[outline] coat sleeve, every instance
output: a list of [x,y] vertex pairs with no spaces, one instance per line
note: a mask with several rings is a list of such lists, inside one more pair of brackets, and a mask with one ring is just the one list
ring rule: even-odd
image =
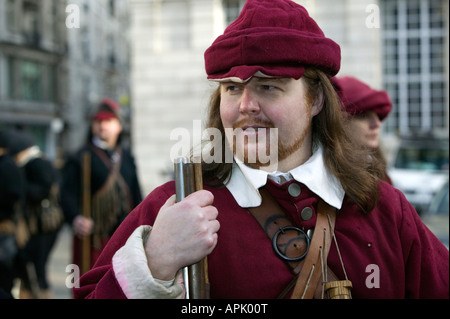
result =
[[400,233],[400,237],[402,241],[403,253],[405,264],[405,281],[406,285],[405,290],[405,298],[431,298],[435,299],[440,298],[449,298],[449,251],[429,229],[425,225],[421,220],[418,214],[404,196],[400,192],[400,197],[402,209],[402,219]]
[[81,172],[80,161],[76,155],[71,155],[67,160],[62,172],[62,179],[60,185],[60,204],[64,213],[67,222],[71,225],[75,217],[80,214],[80,203],[81,191],[80,176]]
[[16,205],[20,205],[25,195],[24,190],[24,180],[20,170],[16,165],[13,160],[9,155],[0,156],[0,220],[5,219],[12,219],[14,215],[15,207]]
[[[179,282],[175,280],[171,283],[152,280],[149,268],[145,269],[146,263],[145,254],[142,254],[143,250],[143,239],[145,231],[150,231],[152,225],[160,208],[172,194],[167,190],[167,186],[163,185],[148,195],[146,199],[131,212],[115,232],[102,252],[94,267],[80,278],[79,285],[75,286],[73,292],[74,298],[80,299],[84,298],[109,299],[134,298],[143,298],[146,296],[154,297],[150,291],[161,290],[164,298],[180,296],[179,287]],[[127,265],[133,264],[133,262],[139,263],[142,267],[135,267],[140,269],[141,273],[145,275],[145,280],[139,281],[148,283],[141,289],[146,290],[141,294],[137,293],[135,288],[136,284],[127,274],[128,269]],[[132,262],[130,258],[136,258]],[[135,251],[142,250],[141,253]],[[174,188],[169,186],[169,189]]]

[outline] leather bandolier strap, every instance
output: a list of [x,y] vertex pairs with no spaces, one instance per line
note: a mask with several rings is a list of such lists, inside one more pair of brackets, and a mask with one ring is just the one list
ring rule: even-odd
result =
[[280,295],[279,298],[282,298],[295,286],[290,299],[309,299],[314,298],[319,299],[328,297],[324,292],[324,286],[326,282],[339,280],[336,276],[326,264],[326,260],[328,255],[333,237],[332,237],[336,214],[335,209],[320,199],[318,203],[316,224],[311,241],[301,229],[294,227],[283,210],[267,190],[261,187],[260,192],[262,199],[262,203],[259,207],[249,208],[249,210],[273,242],[274,249],[286,262],[296,276],[293,280]]

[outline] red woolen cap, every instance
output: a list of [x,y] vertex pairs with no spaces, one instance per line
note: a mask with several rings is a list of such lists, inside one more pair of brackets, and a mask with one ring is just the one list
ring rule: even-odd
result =
[[106,119],[116,118],[120,120],[121,120],[121,108],[119,104],[112,99],[110,98],[104,98],[99,102],[99,107],[97,111],[94,115],[93,119],[97,121],[108,120]]
[[315,21],[311,18],[305,8],[290,0],[248,0],[239,16],[225,31],[223,35],[219,36],[205,52],[205,66],[208,79],[222,81],[229,79],[245,82],[254,75],[274,77],[290,77],[298,80],[303,74],[305,66],[313,66],[332,76],[339,71],[341,58],[339,45],[330,39],[326,37]]
[[366,84],[355,78],[350,76],[344,76],[337,78],[332,78],[332,82],[346,112],[352,115],[356,115],[371,110],[375,112],[379,117],[381,121],[389,114],[392,108],[392,103],[386,91],[382,90],[375,90]]

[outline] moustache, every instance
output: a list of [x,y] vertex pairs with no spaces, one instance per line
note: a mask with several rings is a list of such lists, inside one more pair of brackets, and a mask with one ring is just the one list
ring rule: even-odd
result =
[[259,128],[275,128],[275,126],[272,122],[268,120],[252,119],[253,120],[247,119],[243,119],[233,124],[233,130],[239,128],[243,130],[245,130],[249,128],[252,128],[256,130]]

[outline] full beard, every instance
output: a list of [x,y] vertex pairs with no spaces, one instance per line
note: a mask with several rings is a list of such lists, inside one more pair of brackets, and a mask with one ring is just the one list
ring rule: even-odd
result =
[[[252,124],[264,127],[257,130],[259,131],[253,144],[249,144],[248,136],[243,136],[243,144],[240,148],[237,143],[236,134],[233,134],[233,154],[248,166],[255,169],[266,168],[270,166],[277,167],[278,163],[284,160],[299,150],[303,144],[311,126],[311,123],[303,130],[299,137],[290,144],[283,142],[278,135],[276,137],[277,145],[273,144],[271,135],[274,131],[271,129],[275,129],[274,124],[269,121],[253,121]],[[241,121],[233,125],[233,131],[244,126],[248,121]],[[260,134],[263,130],[269,130],[270,134]],[[264,151],[263,151],[258,148],[264,148]],[[271,160],[266,160],[268,156]],[[271,153],[275,151],[275,155]],[[263,154],[263,158],[259,157]]]

